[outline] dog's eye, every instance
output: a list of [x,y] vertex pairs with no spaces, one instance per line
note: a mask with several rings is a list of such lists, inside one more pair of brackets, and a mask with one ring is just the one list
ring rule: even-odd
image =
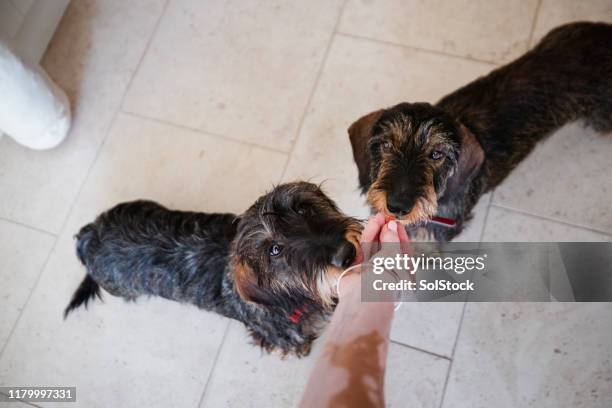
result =
[[281,246],[277,244],[272,244],[269,251],[270,255],[271,256],[278,256],[282,252],[282,248]]
[[436,151],[432,151],[431,156],[432,159],[434,160],[438,160],[442,158],[444,156],[442,152],[435,150]]
[[300,215],[300,216],[304,216],[310,213],[310,209],[308,205],[300,205],[295,208],[296,213]]
[[383,151],[388,152],[390,151],[392,147],[392,143],[389,141],[384,141],[381,146]]

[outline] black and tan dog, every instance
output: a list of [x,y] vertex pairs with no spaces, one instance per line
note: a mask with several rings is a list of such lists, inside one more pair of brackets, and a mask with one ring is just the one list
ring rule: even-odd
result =
[[510,64],[506,65],[444,97],[435,105],[424,103],[404,103],[368,114],[351,125],[349,132],[361,187],[373,209],[399,218],[420,238],[448,241],[460,232],[472,209],[482,194],[498,185],[532,150],[537,143],[554,130],[571,121],[584,119],[586,124],[601,132],[612,132],[612,25],[600,23],[575,23],[555,28],[531,51]]
[[243,215],[171,211],[151,201],[138,201],[120,204],[99,216],[94,222],[83,227],[77,235],[77,255],[88,271],[64,314],[100,295],[100,286],[112,295],[132,300],[142,295],[154,295],[194,305],[240,321],[245,324],[257,344],[269,351],[278,350],[284,354],[306,355],[335,303],[335,282],[339,275],[355,258],[361,226],[357,220],[344,216],[318,186],[304,182],[282,184],[258,199]]

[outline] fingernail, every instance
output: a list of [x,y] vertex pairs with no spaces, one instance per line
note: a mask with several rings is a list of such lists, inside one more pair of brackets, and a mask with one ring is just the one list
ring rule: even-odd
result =
[[392,231],[397,232],[397,222],[395,221],[391,221],[386,225],[388,225],[388,229]]

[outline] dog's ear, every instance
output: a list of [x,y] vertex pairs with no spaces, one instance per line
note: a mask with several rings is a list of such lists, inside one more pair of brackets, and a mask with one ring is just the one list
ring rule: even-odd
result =
[[357,166],[359,175],[359,181],[362,188],[367,189],[371,183],[370,178],[371,161],[368,143],[372,135],[373,126],[380,117],[384,110],[379,110],[370,113],[362,117],[356,121],[349,127],[348,131],[353,153],[354,160]]
[[240,260],[234,262],[234,282],[236,290],[241,298],[245,301],[266,305],[272,304],[272,299],[258,284],[257,278],[251,267],[250,267],[244,262]]
[[461,143],[458,159],[457,166],[454,173],[448,181],[446,192],[451,193],[461,190],[470,183],[473,177],[480,168],[484,160],[484,152],[480,144],[472,132],[460,123],[457,128]]

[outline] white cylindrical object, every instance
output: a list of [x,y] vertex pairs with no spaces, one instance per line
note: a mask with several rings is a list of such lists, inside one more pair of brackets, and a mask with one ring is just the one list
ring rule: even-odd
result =
[[67,135],[71,122],[69,101],[65,94],[46,74],[40,67],[28,64],[14,54],[6,44],[0,42],[0,130],[24,146],[34,149],[49,149],[58,145]]

